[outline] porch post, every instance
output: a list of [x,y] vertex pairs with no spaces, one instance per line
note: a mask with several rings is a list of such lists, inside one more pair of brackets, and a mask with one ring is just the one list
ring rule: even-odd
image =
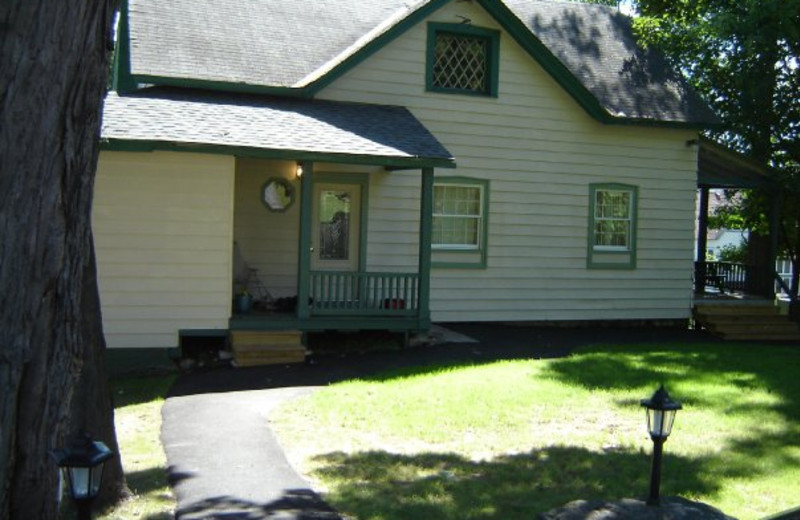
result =
[[301,164],[304,173],[300,178],[300,228],[299,239],[298,282],[297,292],[298,296],[297,311],[297,317],[301,320],[310,318],[310,311],[308,303],[309,297],[309,287],[311,260],[311,236],[312,214],[312,192],[313,162],[304,160]]
[[706,280],[706,266],[705,261],[707,245],[708,223],[709,197],[709,186],[701,186],[700,193],[700,204],[698,220],[698,233],[696,257],[695,270],[695,287],[694,289],[696,294],[703,294],[705,290]]
[[769,219],[769,247],[767,265],[765,274],[766,278],[764,285],[767,292],[766,296],[772,300],[775,296],[775,286],[776,264],[778,252],[781,205],[781,200],[778,185],[773,185],[769,187],[769,200],[770,204]]
[[433,168],[423,168],[421,180],[420,222],[419,243],[419,320],[421,328],[428,328],[430,324],[430,281],[433,201],[433,190],[434,172]]

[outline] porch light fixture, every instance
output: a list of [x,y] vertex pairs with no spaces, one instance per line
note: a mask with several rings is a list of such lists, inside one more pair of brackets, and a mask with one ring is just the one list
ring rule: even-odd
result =
[[677,411],[682,408],[680,403],[672,400],[662,384],[651,398],[641,400],[641,405],[646,408],[648,430],[654,444],[649,495],[647,501],[647,506],[657,506],[660,502],[659,491],[663,445],[670,434]]
[[99,491],[105,462],[113,456],[113,452],[102,442],[94,441],[87,433],[73,440],[67,449],[55,450],[51,452],[57,464],[63,471],[64,479],[68,485],[68,490],[70,495],[76,503],[78,520],[91,520],[91,502],[96,498]]
[[295,169],[296,178],[301,178],[303,174],[303,167],[301,162],[297,162],[296,165],[296,171]]

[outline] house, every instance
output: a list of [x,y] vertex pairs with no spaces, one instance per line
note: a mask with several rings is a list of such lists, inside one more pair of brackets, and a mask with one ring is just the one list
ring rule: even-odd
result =
[[[334,329],[426,330],[432,321],[686,321],[691,311],[698,130],[716,122],[712,113],[656,53],[637,48],[629,19],[612,8],[588,4],[519,0],[127,0],[120,16],[112,92],[106,97],[93,217],[106,338],[110,349],[170,348],[182,338],[240,331],[308,331]],[[285,313],[237,313],[231,302],[242,281],[235,264],[246,264],[275,300],[302,302]]]

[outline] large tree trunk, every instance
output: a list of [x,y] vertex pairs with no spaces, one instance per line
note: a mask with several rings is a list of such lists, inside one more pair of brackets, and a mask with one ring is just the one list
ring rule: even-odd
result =
[[[3,0],[0,4],[0,208],[0,378],[0,519],[51,519],[57,516],[57,471],[48,451],[65,444],[68,435],[84,425],[72,421],[71,401],[78,383],[86,378],[103,386],[104,370],[95,366],[102,357],[102,334],[92,249],[90,216],[100,123],[100,109],[106,83],[114,0],[85,0],[77,3],[58,0]],[[83,400],[75,405],[109,421],[111,409]],[[102,439],[115,447],[112,423],[110,437]]]

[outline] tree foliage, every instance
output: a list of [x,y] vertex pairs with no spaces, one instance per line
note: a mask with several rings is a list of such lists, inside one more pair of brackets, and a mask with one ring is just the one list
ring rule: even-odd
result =
[[[710,132],[710,136],[773,171],[781,210],[780,243],[782,252],[792,258],[797,274],[800,257],[800,3],[795,0],[633,0],[639,15],[634,23],[643,42],[663,50],[722,118],[722,126]],[[743,194],[737,205],[719,210],[717,223],[736,228],[736,220],[757,233],[765,231],[772,194],[764,189]],[[797,294],[797,275],[793,290]]]

